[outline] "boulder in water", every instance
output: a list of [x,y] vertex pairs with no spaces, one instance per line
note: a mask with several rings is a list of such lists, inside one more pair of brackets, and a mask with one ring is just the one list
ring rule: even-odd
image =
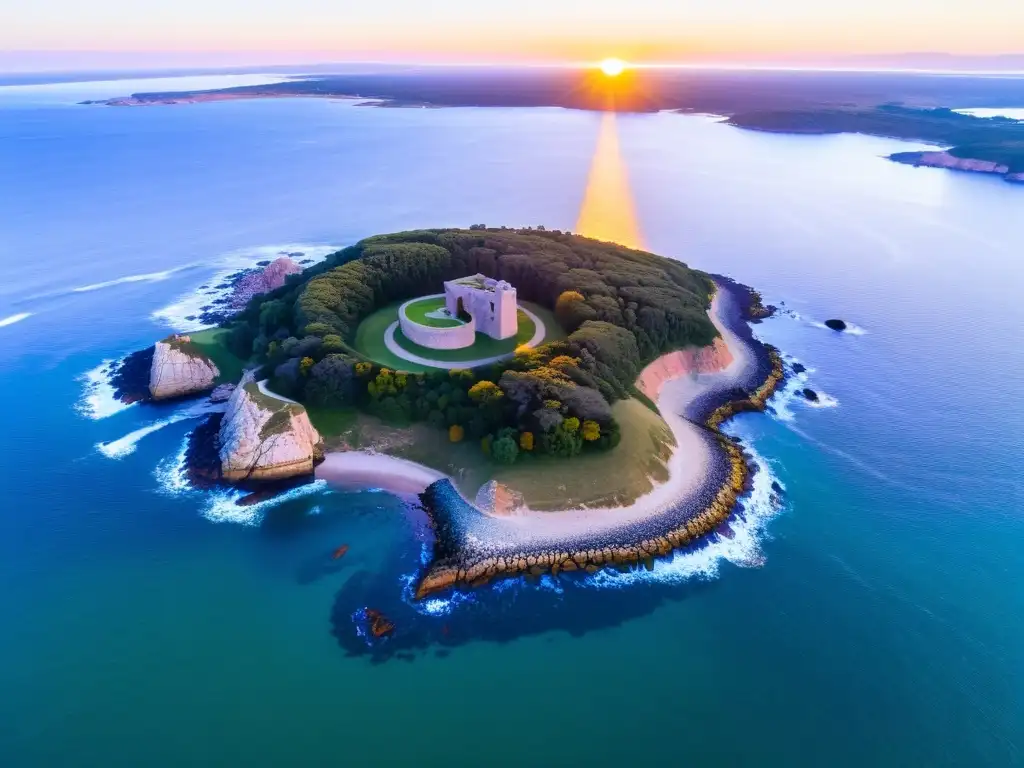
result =
[[805,387],[802,391],[803,396],[810,402],[818,402],[819,398],[818,394],[813,390]]
[[806,371],[806,367],[802,364],[798,362],[794,362],[792,365],[792,369],[793,373],[797,374],[802,373]]
[[830,329],[840,332],[846,330],[847,324],[842,320],[833,318],[825,321],[824,325]]
[[246,374],[229,399],[219,434],[219,453],[223,478],[230,482],[259,481],[274,481],[311,475],[315,464],[323,458],[322,439],[312,425],[303,406],[268,392],[254,381],[251,374]]
[[155,344],[150,371],[149,389],[152,400],[161,400],[198,394],[212,389],[220,372],[216,365],[191,340],[189,336],[175,335]]

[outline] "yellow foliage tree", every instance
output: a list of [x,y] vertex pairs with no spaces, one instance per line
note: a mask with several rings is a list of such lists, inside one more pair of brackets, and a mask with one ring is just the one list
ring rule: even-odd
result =
[[520,434],[519,442],[520,448],[525,451],[532,451],[534,448],[534,436],[532,432],[527,431]]
[[299,367],[299,371],[302,376],[308,376],[310,369],[314,366],[315,362],[312,357],[304,357],[300,360]]
[[564,420],[563,425],[565,431],[571,433],[575,433],[580,427],[580,420],[576,417],[569,417]]
[[373,367],[372,363],[363,361],[356,363],[355,369],[358,376],[365,376],[371,373]]
[[495,402],[505,395],[496,383],[484,380],[476,383],[468,390],[468,395],[472,401],[482,404],[487,404]]
[[582,427],[582,436],[584,440],[592,442],[598,440],[601,436],[600,426],[598,422],[591,420],[584,420]]
[[462,426],[457,424],[451,426],[449,429],[449,438],[451,443],[457,443],[462,441],[464,437],[464,430]]

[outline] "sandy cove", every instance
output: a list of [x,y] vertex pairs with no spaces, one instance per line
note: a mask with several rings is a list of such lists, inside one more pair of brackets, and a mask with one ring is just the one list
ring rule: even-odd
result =
[[489,517],[466,500],[445,475],[403,459],[363,452],[330,453],[316,474],[333,485],[349,488],[374,487],[402,495],[419,494],[434,523],[436,537],[434,557],[416,590],[419,597],[454,586],[481,584],[495,577],[577,570],[595,570],[604,566],[643,562],[672,551],[716,529],[728,516],[748,481],[749,469],[740,449],[715,428],[735,412],[760,408],[782,378],[781,362],[774,351],[754,340],[742,316],[747,290],[730,282],[721,282],[708,314],[722,336],[712,347],[670,353],[649,364],[637,381],[643,392],[656,397],[661,412],[677,441],[668,463],[668,479],[628,506],[580,508],[551,512],[522,509],[512,516]]

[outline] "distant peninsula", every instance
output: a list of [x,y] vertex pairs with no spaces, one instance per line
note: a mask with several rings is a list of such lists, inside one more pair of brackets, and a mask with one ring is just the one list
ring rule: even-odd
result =
[[736,412],[762,409],[785,375],[779,352],[755,339],[749,325],[772,314],[752,289],[654,254],[544,228],[510,229],[475,225],[468,229],[418,230],[368,238],[295,275],[277,268],[275,288],[250,298],[245,308],[215,328],[190,336],[173,336],[125,359],[113,376],[122,397],[145,401],[211,394],[209,419],[192,433],[186,453],[188,478],[196,487],[237,486],[253,492],[243,504],[317,477],[342,487],[381,488],[419,500],[433,524],[433,555],[418,580],[417,597],[509,576],[594,570],[643,563],[698,544],[709,534],[729,535],[729,518],[741,510],[754,470],[742,446],[722,433],[721,426]]
[[891,160],[911,164],[997,174],[1015,183],[1024,180],[1024,122],[999,117],[981,118],[954,109],[1009,107],[1024,108],[1024,78],[867,72],[690,71],[649,69],[628,71],[611,83],[588,71],[565,69],[440,68],[295,77],[284,82],[199,91],[140,93],[86,104],[117,106],[153,106],[247,99],[306,98],[358,99],[366,107],[547,107],[634,112],[674,111],[720,115],[730,124],[743,129],[802,134],[858,133],[937,144],[940,150],[918,153],[896,153]]

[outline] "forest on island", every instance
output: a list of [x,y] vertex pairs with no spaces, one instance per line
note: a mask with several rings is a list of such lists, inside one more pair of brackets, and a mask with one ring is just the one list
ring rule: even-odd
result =
[[[327,407],[356,407],[393,422],[424,421],[447,431],[451,440],[475,439],[494,461],[512,463],[524,452],[569,457],[584,451],[614,448],[620,435],[609,404],[632,395],[636,378],[644,366],[661,354],[691,345],[705,346],[718,334],[706,314],[713,288],[709,276],[671,259],[557,231],[494,229],[475,224],[470,230],[418,230],[368,238],[291,278],[282,289],[257,297],[227,324],[234,353],[260,364],[276,391],[309,404]],[[403,373],[364,359],[351,345],[360,322],[377,309],[397,301],[442,291],[443,281],[476,273],[511,282],[520,298],[552,309],[569,338],[517,350],[512,358],[480,369]]]

